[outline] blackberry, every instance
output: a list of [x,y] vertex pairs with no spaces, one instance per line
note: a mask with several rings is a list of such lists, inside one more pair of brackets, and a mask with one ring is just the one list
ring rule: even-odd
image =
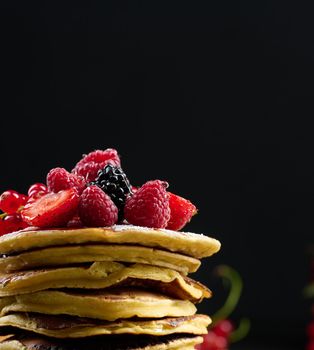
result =
[[131,186],[129,181],[126,175],[123,171],[121,167],[114,166],[108,163],[103,169],[99,170],[97,176],[95,180],[92,184],[96,185],[102,189],[105,193],[109,195],[117,207],[119,211],[119,220],[121,221],[123,218],[123,211],[126,199],[132,192]]

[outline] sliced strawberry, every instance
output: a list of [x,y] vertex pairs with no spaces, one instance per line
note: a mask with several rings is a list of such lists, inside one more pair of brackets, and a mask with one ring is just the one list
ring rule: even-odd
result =
[[197,214],[197,209],[193,203],[186,199],[170,192],[169,192],[169,202],[171,214],[166,228],[172,230],[179,230],[183,228],[191,219],[193,215]]
[[59,227],[66,226],[67,222],[73,217],[77,210],[79,201],[79,196],[77,191],[74,187],[69,189],[60,191],[56,193],[50,192],[40,197],[36,200],[25,205],[25,206],[21,212],[22,219],[30,225],[41,227]]

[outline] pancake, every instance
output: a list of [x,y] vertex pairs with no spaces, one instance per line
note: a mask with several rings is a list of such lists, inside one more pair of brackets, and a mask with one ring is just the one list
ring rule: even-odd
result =
[[195,315],[186,317],[154,319],[121,319],[114,322],[103,321],[87,318],[83,318],[67,316],[51,316],[39,314],[21,313],[16,313],[0,317],[0,327],[6,327],[10,326],[47,336],[57,338],[84,338],[98,335],[121,334],[142,334],[158,336],[162,336],[177,333],[181,333],[201,335],[207,333],[207,328],[211,321],[209,317],[205,315]]
[[176,271],[159,267],[141,264],[133,264],[129,266],[114,262],[95,262],[95,263],[83,266],[78,266],[31,270],[8,274],[0,274],[0,296],[7,296],[34,292],[49,289],[73,288],[86,289],[101,289],[113,287],[129,286],[147,288],[178,299],[189,300],[195,302],[199,302],[204,298],[209,298],[212,294],[204,285],[182,275]]
[[26,251],[31,249],[55,246],[63,246],[69,244],[75,244],[79,245],[84,244],[98,243],[105,244],[126,244],[157,248],[179,253],[199,259],[204,257],[208,257],[219,251],[220,247],[220,242],[216,239],[205,236],[205,235],[186,232],[173,231],[164,229],[154,229],[129,225],[114,225],[113,227],[103,228],[89,228],[67,229],[27,230],[6,234],[0,238],[0,253],[5,255]]
[[89,349],[94,350],[180,350],[193,350],[196,345],[202,343],[203,339],[202,337],[188,334],[175,334],[157,337],[151,336],[135,336],[131,335],[107,336],[101,336],[84,339],[79,339],[59,340],[41,336],[37,336],[31,333],[25,332],[15,335],[13,335],[0,343],[0,350],[85,350]]
[[[0,271],[5,272],[9,272],[34,268],[35,267],[68,265],[81,263],[103,261],[112,261],[132,263],[139,263],[164,267],[179,271],[184,274],[191,272],[195,272],[201,264],[199,260],[185,255],[175,253],[157,249],[140,246],[120,245],[108,245],[101,244],[97,245],[81,245],[67,246],[51,247],[30,251],[15,255],[0,257]],[[40,237],[39,232],[37,237]]]
[[93,318],[110,321],[114,321],[120,318],[130,318],[134,317],[147,318],[176,317],[195,315],[196,310],[195,305],[191,302],[187,300],[172,299],[161,294],[154,293],[136,289],[124,289],[120,288],[113,290],[102,290],[83,292],[85,293],[74,292],[54,291],[50,290],[5,297],[0,298],[0,315],[2,316],[12,312],[32,312],[55,315],[60,314],[70,315]]

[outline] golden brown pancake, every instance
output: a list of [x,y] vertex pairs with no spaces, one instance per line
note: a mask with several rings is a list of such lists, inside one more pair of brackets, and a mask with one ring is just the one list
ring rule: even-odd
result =
[[0,327],[6,327],[10,326],[47,336],[57,338],[81,338],[99,335],[120,334],[134,334],[138,335],[142,334],[160,336],[178,333],[201,335],[207,333],[207,328],[211,321],[209,317],[205,315],[196,315],[185,317],[154,319],[120,319],[113,322],[103,321],[87,318],[83,318],[67,316],[55,316],[31,313],[15,313],[0,317]]
[[137,336],[132,335],[104,336],[100,336],[81,339],[64,339],[60,340],[42,336],[38,336],[28,332],[18,334],[14,335],[0,343],[0,350],[180,350],[193,350],[196,344],[202,343],[203,339],[202,337],[188,334],[175,334],[164,336],[147,336],[143,335]]
[[116,245],[110,245],[101,244],[97,245],[82,245],[49,247],[25,252],[15,255],[8,256],[0,258],[0,271],[7,272],[32,269],[33,268],[48,266],[64,266],[74,264],[90,262],[109,261],[132,263],[139,263],[164,267],[176,270],[184,274],[191,272],[195,272],[200,266],[200,261],[191,257],[171,252],[142,246]]
[[91,289],[102,289],[112,287],[125,287],[127,286],[140,287],[153,290],[175,298],[196,302],[200,302],[203,298],[209,298],[212,294],[205,286],[173,270],[149,265],[139,264],[126,265],[115,262],[96,262],[91,264],[80,266],[41,269],[24,271],[7,274],[0,273],[0,296],[7,296],[34,292],[42,290],[68,288]]
[[201,258],[210,256],[219,251],[220,247],[220,242],[213,238],[200,234],[162,229],[155,229],[130,225],[114,225],[113,227],[97,228],[89,228],[67,229],[27,230],[8,234],[0,237],[0,254],[11,254],[29,250],[31,249],[55,246],[91,244],[128,244],[156,248],[179,253],[196,258]]
[[201,284],[185,276],[189,273],[194,272],[200,267],[200,258],[211,256],[220,249],[220,244],[217,240],[203,235],[159,229],[154,229],[129,225],[117,225],[105,228],[52,229],[44,230],[32,228],[0,237],[0,330],[0,350],[186,350],[193,350],[195,345],[201,343],[203,339],[200,335],[207,333],[207,327],[211,321],[209,317],[202,315],[196,315],[195,303],[211,295],[210,291]]
[[147,318],[178,317],[194,315],[196,311],[195,305],[191,302],[186,300],[173,299],[160,294],[129,288],[130,289],[98,290],[93,292],[90,290],[84,293],[65,291],[50,290],[5,297],[0,298],[0,315],[2,316],[12,312],[32,312],[55,315],[62,314],[93,318],[111,321],[114,321],[120,318],[130,318],[134,317]]

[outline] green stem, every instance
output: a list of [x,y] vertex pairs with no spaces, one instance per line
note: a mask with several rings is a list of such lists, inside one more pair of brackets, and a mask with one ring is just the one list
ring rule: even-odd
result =
[[7,214],[6,213],[2,213],[1,215],[0,213],[0,220],[2,220]]
[[246,337],[251,327],[251,323],[249,319],[247,318],[242,318],[239,323],[238,327],[230,334],[229,339],[230,343],[238,342],[239,341]]
[[240,297],[242,292],[243,284],[240,274],[237,271],[230,267],[225,265],[221,265],[217,267],[216,272],[218,276],[222,277],[224,281],[228,282],[229,286],[229,293],[226,300],[224,304],[212,317],[213,325],[219,321],[228,318],[235,308],[238,303]]
[[307,286],[304,288],[303,293],[306,298],[314,298],[314,282],[311,283]]

